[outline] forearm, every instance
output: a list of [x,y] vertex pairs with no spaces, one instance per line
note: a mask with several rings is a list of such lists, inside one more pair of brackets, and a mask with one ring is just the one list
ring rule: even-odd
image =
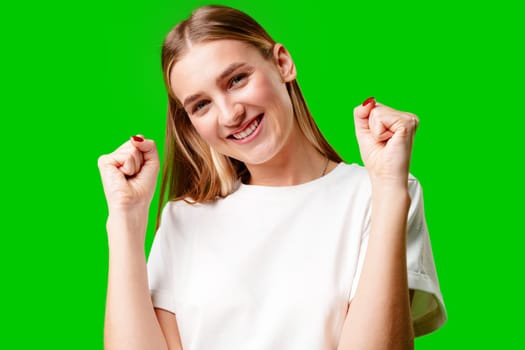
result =
[[167,349],[167,345],[156,317],[149,292],[145,256],[143,242],[135,238],[144,234],[135,234],[134,230],[145,230],[145,224],[137,222],[130,224],[129,220],[124,220],[119,214],[109,217],[107,226],[109,242],[109,268],[104,341],[106,350],[124,349],[128,350],[139,349]]
[[345,332],[346,338],[342,338],[339,346],[340,350],[352,349],[395,350],[413,349],[413,333],[410,315],[410,311],[406,261],[406,224],[410,200],[408,190],[402,186],[387,186],[373,185],[371,227],[368,240],[368,245],[362,270],[358,288],[350,306],[345,326]]

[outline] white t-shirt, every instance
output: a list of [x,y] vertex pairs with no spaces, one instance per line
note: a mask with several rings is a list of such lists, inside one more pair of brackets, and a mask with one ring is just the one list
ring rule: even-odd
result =
[[[148,262],[149,283],[154,306],[175,313],[184,350],[280,349],[314,350],[337,349],[348,305],[356,290],[367,245],[370,222],[371,189],[367,172],[362,166],[341,163],[324,177],[300,185],[276,187],[241,184],[238,190],[227,197],[208,204],[189,204],[183,201],[168,202],[163,210],[161,222],[153,243]],[[416,290],[412,310],[416,335],[428,333],[440,327],[447,318],[438,282],[424,216],[421,188],[416,179],[410,176],[409,187],[412,200],[408,218],[407,259],[409,288]]]

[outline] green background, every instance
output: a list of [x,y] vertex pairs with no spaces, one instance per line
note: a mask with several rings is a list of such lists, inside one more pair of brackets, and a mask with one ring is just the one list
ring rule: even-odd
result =
[[[440,282],[449,317],[447,324],[437,332],[416,340],[417,349],[470,349],[517,348],[521,341],[524,289],[522,284],[523,210],[520,200],[524,194],[521,176],[523,120],[522,113],[524,70],[522,8],[508,1],[486,2],[433,1],[427,2],[316,2],[269,0],[258,2],[232,1],[216,2],[231,5],[251,14],[291,51],[298,68],[298,78],[311,110],[324,134],[348,162],[360,162],[352,124],[352,108],[371,95],[389,106],[415,113],[422,119],[415,143],[412,170],[424,186],[426,211]],[[132,135],[141,133],[163,145],[166,110],[166,100],[160,67],[160,45],[167,31],[203,1],[147,1],[139,2],[94,0],[87,2],[28,2],[0,5],[2,97],[0,106],[2,129],[2,252],[0,259],[2,270],[0,347],[10,349],[101,349],[107,272],[106,207],[97,167],[97,156],[110,152]],[[151,212],[147,249],[153,236],[155,208]]]

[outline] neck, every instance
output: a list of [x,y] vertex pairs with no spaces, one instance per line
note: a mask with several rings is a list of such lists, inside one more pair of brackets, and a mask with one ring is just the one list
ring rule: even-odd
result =
[[288,142],[279,153],[270,160],[261,164],[246,164],[250,174],[250,179],[249,184],[255,185],[274,186],[288,186],[300,184],[314,180],[329,172],[335,163],[329,162],[327,158],[316,150],[312,144],[308,141],[300,131],[297,131],[291,138],[295,142]]

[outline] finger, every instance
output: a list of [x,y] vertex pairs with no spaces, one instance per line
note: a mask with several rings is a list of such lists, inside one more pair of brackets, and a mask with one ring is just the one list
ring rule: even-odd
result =
[[131,176],[139,172],[143,164],[143,159],[142,152],[132,145],[131,146],[131,151],[128,156],[128,158],[123,166],[123,170],[127,171],[126,175]]
[[[134,142],[131,142],[132,144],[135,148],[137,152],[137,156],[136,161],[137,159],[137,163],[136,165],[140,168],[143,166],[144,162],[144,156],[142,151],[136,146]],[[132,136],[132,140],[138,143],[139,143],[143,142],[144,138],[145,137],[141,134],[136,134],[138,135]]]
[[128,140],[119,146],[113,153],[120,152],[126,152],[134,149],[135,148],[132,143],[132,142]]
[[371,132],[375,139],[380,141],[384,141],[390,138],[395,134],[399,136],[408,136],[413,134],[418,122],[418,120],[416,116],[410,113],[396,111],[390,108],[381,106],[373,110],[370,115]]
[[373,110],[376,105],[375,97],[369,97],[360,105],[354,108],[354,118],[356,129],[356,131],[367,130],[369,129],[369,121],[368,119],[372,110]]
[[135,152],[134,155],[133,159],[135,160],[135,166],[137,169],[141,169],[144,163],[143,154],[144,153],[140,152],[137,148],[136,153]]
[[102,180],[105,190],[109,189],[116,181],[123,180],[124,176],[117,167],[119,164],[118,160],[110,154],[106,154],[108,155],[103,155],[98,158],[98,165]]
[[414,129],[415,130],[417,130],[418,127],[420,122],[418,117],[414,115],[411,117],[413,117]]
[[140,135],[132,136],[131,142],[137,149],[143,153],[144,162],[148,162],[150,160],[158,161],[158,154],[153,140],[149,140]]
[[153,140],[146,139],[141,135],[136,135],[131,138],[131,142],[142,154],[143,159],[142,164],[143,170],[142,168],[141,174],[144,173],[144,176],[156,175],[159,169],[159,163],[160,165],[157,149]]
[[370,112],[369,122],[370,132],[373,138],[380,142],[384,142],[392,137],[393,133],[389,127],[378,113],[374,113],[375,111]]
[[125,155],[125,160],[121,167],[119,167],[119,170],[124,174],[128,176],[132,176],[139,172],[141,168],[142,165],[140,160],[141,158],[141,152],[135,149],[132,152]]
[[142,154],[129,140],[120,146],[113,152],[109,154],[105,155],[105,166],[112,166],[116,170],[122,173],[122,174],[130,176],[140,169],[140,166],[142,162]]

